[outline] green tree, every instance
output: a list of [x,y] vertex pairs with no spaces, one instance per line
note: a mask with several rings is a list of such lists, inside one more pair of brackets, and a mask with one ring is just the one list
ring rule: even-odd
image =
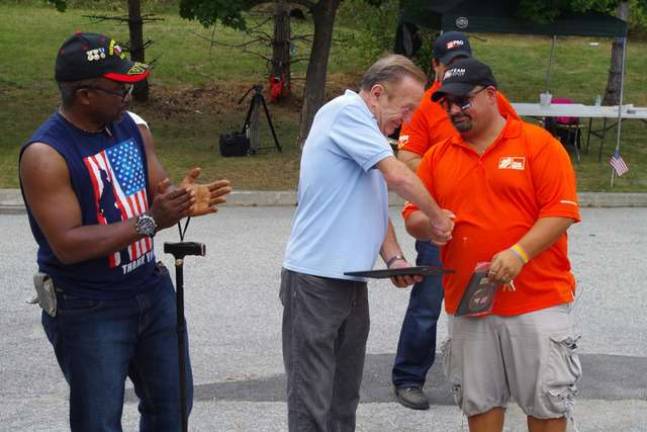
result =
[[367,66],[373,63],[375,59],[393,50],[400,9],[400,0],[383,0],[379,6],[372,5],[363,0],[345,0],[339,10],[336,22],[338,26],[335,31],[335,38],[341,42],[343,46],[353,47],[361,60],[362,64]]
[[[314,31],[310,56],[307,69],[299,129],[297,141],[301,146],[306,138],[316,112],[323,104],[325,96],[325,85],[335,17],[342,0],[293,0],[292,3],[305,7],[311,14],[314,25]],[[262,0],[180,0],[180,16],[189,19],[196,19],[204,25],[209,26],[219,21],[228,26],[240,29],[245,29],[246,25],[243,13],[258,4],[267,2]],[[379,5],[382,0],[365,0],[368,4]]]
[[47,0],[47,2],[53,4],[56,8],[59,11],[64,13],[67,8],[67,0]]
[[562,14],[570,12],[585,12],[590,11],[607,12],[611,11],[618,2],[617,0],[521,0],[519,4],[519,13],[521,17],[538,22],[550,22]]
[[[541,22],[551,21],[564,12],[581,12],[594,11],[606,13],[613,13],[620,19],[629,23],[632,12],[639,16],[643,17],[647,8],[647,0],[526,0],[521,0],[519,9],[520,17]],[[623,39],[617,38],[613,40],[609,72],[606,88],[604,92],[603,105],[617,105],[620,101],[620,96],[622,69]]]
[[[127,22],[129,27],[129,50],[131,59],[138,62],[145,63],[145,45],[143,35],[143,24],[145,20],[151,18],[143,18],[141,14],[141,0],[127,0],[128,18],[118,17],[102,17],[105,19],[113,19]],[[149,91],[148,80],[144,80],[135,84],[134,96],[137,100],[142,101],[148,100]],[[64,12],[67,8],[67,0],[46,0],[55,6],[57,10]]]
[[246,21],[242,13],[257,5],[264,2],[260,0],[180,0],[180,16],[186,19],[199,21],[204,27],[209,27],[215,24],[219,21],[225,25],[240,30],[246,30]]

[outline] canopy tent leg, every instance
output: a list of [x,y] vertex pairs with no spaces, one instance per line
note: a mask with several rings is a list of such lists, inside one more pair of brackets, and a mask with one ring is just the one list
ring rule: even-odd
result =
[[553,35],[552,40],[548,66],[546,71],[545,80],[545,92],[550,92],[549,87],[550,77],[552,66],[557,37],[556,35]]
[[[618,110],[617,133],[616,144],[615,151],[619,151],[620,147],[621,131],[622,111],[624,92],[624,85],[625,73],[626,59],[627,39],[626,35],[623,39],[622,64],[621,67],[621,77],[620,90]],[[611,174],[610,187],[612,188],[614,185],[615,171],[612,166],[611,170]]]

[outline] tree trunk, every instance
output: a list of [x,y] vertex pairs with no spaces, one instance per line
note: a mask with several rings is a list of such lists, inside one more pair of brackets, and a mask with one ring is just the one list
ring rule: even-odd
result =
[[[130,54],[133,61],[145,63],[145,54],[143,38],[143,21],[141,15],[141,0],[128,0],[128,13],[129,19],[128,23],[129,27],[130,43]],[[144,102],[148,100],[149,90],[148,82],[146,79],[135,84],[133,91],[133,97],[138,101]]]
[[301,114],[297,144],[302,147],[309,132],[315,113],[323,104],[325,96],[325,88],[328,62],[331,45],[335,15],[341,0],[320,0],[315,7],[311,9],[314,22],[314,34],[311,53],[307,70]]
[[[620,102],[620,96],[622,73],[623,38],[615,38],[612,45],[611,60],[607,84],[603,100],[603,105],[618,105]],[[622,1],[618,4],[617,11],[617,17],[623,21],[628,22],[629,16],[629,1]]]
[[291,37],[290,22],[290,18],[286,0],[279,0],[275,2],[274,25],[274,30],[272,42],[273,53],[272,54],[272,80],[278,80],[282,85],[280,97],[284,97],[289,95],[291,87],[290,64],[290,41]]

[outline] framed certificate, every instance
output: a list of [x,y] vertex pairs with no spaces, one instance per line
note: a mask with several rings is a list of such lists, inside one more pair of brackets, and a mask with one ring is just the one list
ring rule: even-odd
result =
[[455,271],[434,266],[415,266],[413,267],[400,268],[394,269],[372,270],[363,271],[345,272],[344,274],[348,276],[363,277],[380,279],[389,278],[396,276],[413,276],[417,275],[424,276],[431,276],[440,275],[444,273],[452,273]]

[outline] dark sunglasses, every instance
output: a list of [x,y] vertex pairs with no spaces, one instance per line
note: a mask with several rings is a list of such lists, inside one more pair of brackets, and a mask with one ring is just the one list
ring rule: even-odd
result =
[[452,105],[458,106],[461,111],[465,111],[471,108],[473,101],[474,97],[484,90],[485,90],[489,87],[483,87],[474,93],[470,95],[466,96],[458,96],[448,95],[439,100],[440,105],[447,111],[449,111]]
[[77,88],[77,90],[86,89],[90,89],[100,91],[111,95],[118,96],[124,99],[130,95],[131,95],[134,87],[131,83],[118,89],[110,90],[112,89],[106,89],[102,87],[98,86],[92,86],[88,85]]

